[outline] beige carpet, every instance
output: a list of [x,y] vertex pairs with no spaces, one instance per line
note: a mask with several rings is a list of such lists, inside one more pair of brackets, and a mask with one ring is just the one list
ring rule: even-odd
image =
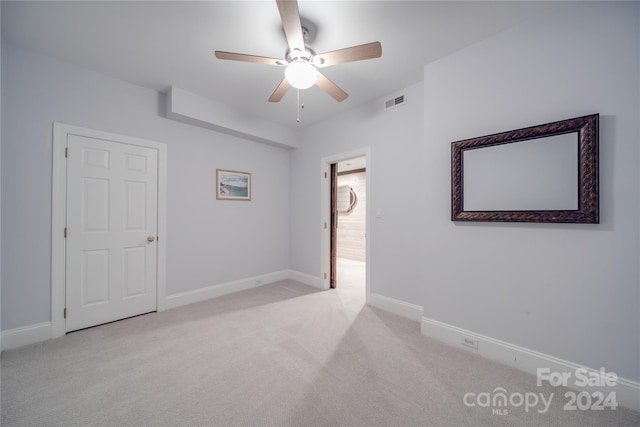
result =
[[[595,426],[640,425],[640,414],[620,408],[614,411],[563,411],[561,399],[564,390],[538,387],[533,377],[421,336],[418,324],[363,305],[364,288],[345,275],[337,290],[322,292],[292,281],[284,281],[193,305],[121,321],[67,335],[62,338],[2,353],[2,426],[485,426]],[[547,413],[508,407],[508,415],[492,415],[492,408],[466,407],[462,400],[466,392],[490,392],[501,386],[509,392],[555,393],[556,398]]]

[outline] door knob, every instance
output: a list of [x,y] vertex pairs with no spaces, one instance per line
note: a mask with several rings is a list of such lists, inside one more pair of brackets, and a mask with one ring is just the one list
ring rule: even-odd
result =
[[147,239],[148,242],[154,242],[155,240],[155,236],[148,236]]

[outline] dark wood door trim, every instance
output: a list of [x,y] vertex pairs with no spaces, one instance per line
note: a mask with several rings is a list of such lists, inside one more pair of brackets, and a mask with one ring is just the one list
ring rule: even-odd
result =
[[330,288],[336,288],[337,241],[337,220],[338,222],[337,207],[337,164],[334,163],[330,165],[331,185],[331,195],[330,200],[331,206],[330,243]]
[[361,169],[357,169],[348,171],[338,172],[337,176],[342,176],[352,174],[360,173],[364,173],[366,172],[366,168],[359,168]]

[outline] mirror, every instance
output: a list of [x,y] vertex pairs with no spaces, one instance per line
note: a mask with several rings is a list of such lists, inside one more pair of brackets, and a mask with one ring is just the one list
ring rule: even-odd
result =
[[482,149],[464,150],[462,159],[464,167],[463,182],[463,207],[469,211],[483,211],[490,210],[513,211],[541,209],[546,210],[578,210],[578,174],[577,170],[578,134],[574,132],[565,134],[514,143],[491,146]]
[[340,214],[348,214],[352,212],[355,207],[357,203],[357,196],[355,192],[351,186],[347,185],[342,185],[337,187],[337,212]]
[[598,114],[451,143],[452,145],[452,221],[570,222],[577,223],[598,223]]

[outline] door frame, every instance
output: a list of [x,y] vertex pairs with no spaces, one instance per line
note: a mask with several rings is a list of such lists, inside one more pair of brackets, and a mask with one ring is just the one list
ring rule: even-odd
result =
[[157,274],[156,311],[163,311],[166,307],[166,186],[167,182],[166,175],[166,144],[144,139],[54,122],[53,127],[52,199],[51,255],[51,323],[52,338],[64,336],[66,332],[64,313],[66,302],[65,294],[66,290],[66,243],[63,230],[66,226],[66,204],[67,182],[66,178],[67,166],[65,151],[67,144],[67,136],[71,134],[90,138],[114,141],[120,143],[150,148],[158,150],[158,211]]
[[365,269],[366,281],[365,300],[368,305],[370,299],[371,281],[371,242],[373,237],[371,231],[371,193],[372,159],[370,147],[364,147],[359,149],[322,158],[321,163],[321,219],[322,223],[321,232],[321,268],[322,274],[321,281],[323,289],[330,289],[331,244],[331,164],[358,157],[366,157],[366,189],[367,193],[366,202],[366,238],[365,242],[366,252],[365,261],[366,265]]

